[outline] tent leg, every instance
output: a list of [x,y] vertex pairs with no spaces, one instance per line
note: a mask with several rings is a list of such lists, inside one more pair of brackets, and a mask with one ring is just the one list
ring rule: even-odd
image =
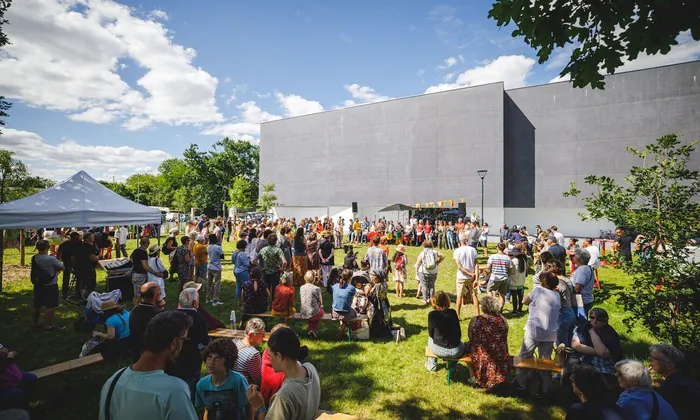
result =
[[20,232],[20,264],[21,266],[25,266],[25,244],[24,229],[21,229]]

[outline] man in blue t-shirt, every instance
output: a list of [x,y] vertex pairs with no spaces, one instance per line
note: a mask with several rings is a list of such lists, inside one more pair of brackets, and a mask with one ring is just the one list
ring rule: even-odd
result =
[[234,371],[233,367],[238,356],[237,346],[229,339],[218,339],[211,342],[205,349],[203,354],[208,374],[196,384],[195,407],[200,408],[205,408],[205,417],[211,419],[243,419],[252,417],[252,408],[248,403],[246,392],[249,385],[244,376]]

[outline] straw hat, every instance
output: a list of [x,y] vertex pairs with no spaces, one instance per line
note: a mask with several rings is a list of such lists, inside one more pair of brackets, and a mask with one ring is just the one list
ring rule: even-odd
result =
[[403,244],[399,244],[396,249],[396,250],[400,252],[405,253],[405,246]]
[[101,311],[104,312],[114,309],[120,308],[122,307],[115,302],[113,301],[106,301],[101,304]]
[[154,257],[155,257],[159,254],[161,247],[156,244],[152,245],[148,248],[149,256]]
[[193,288],[199,291],[202,286],[202,284],[201,283],[197,283],[193,281],[188,281],[190,282],[186,282],[183,286],[183,290],[189,288]]

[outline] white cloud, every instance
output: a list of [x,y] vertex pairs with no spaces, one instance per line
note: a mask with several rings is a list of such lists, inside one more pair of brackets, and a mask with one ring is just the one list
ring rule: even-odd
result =
[[126,146],[115,147],[111,146],[89,146],[80,144],[72,140],[66,140],[56,145],[47,143],[41,136],[33,132],[19,130],[8,128],[3,130],[2,142],[4,147],[14,151],[17,158],[27,164],[33,174],[57,180],[63,179],[80,170],[85,170],[98,179],[106,179],[111,180],[113,176],[123,178],[138,172],[144,168],[156,168],[165,159],[171,158],[170,154],[162,150],[144,150]]
[[447,58],[443,61],[443,64],[438,66],[439,69],[448,69],[454,66],[458,63],[458,59],[452,56]]
[[84,112],[70,115],[67,117],[72,120],[77,121],[89,122],[97,124],[102,124],[107,123],[113,121],[116,117],[115,113],[106,111],[104,108],[98,107],[93,107]]
[[122,124],[122,127],[129,131],[137,131],[152,125],[152,121],[147,118],[137,117],[132,117]]
[[323,106],[317,101],[308,100],[298,95],[293,94],[285,96],[282,92],[276,92],[275,97],[278,102],[284,109],[286,117],[291,117],[303,115],[320,112],[324,110]]
[[271,92],[262,93],[256,92],[258,91],[253,91],[254,94],[259,98],[268,98],[272,96]]
[[240,116],[228,122],[221,124],[212,125],[204,129],[200,134],[222,137],[228,137],[250,141],[254,141],[260,136],[260,124],[264,122],[276,120],[282,118],[281,116],[272,114],[263,110],[253,101],[249,101],[236,106],[242,111]]
[[481,66],[469,69],[458,75],[454,83],[444,83],[432,86],[427,89],[425,93],[431,93],[464,87],[484,84],[502,81],[506,89],[521,87],[526,85],[526,79],[535,63],[535,60],[521,55],[510,55],[508,56],[501,56],[491,61],[487,61]]
[[[362,86],[358,84],[352,84],[350,85],[344,85],[345,89],[349,92],[354,99],[357,99],[364,103],[370,103],[384,101],[393,98],[378,94],[373,88],[366,86]],[[353,106],[355,103],[353,100],[352,102]],[[347,100],[346,103],[350,103]],[[351,106],[350,104],[345,106]]]
[[[96,107],[104,108],[117,118],[129,119],[134,118],[148,119],[151,123],[180,124],[196,124],[222,121],[223,117],[218,111],[214,96],[218,82],[216,78],[192,64],[196,51],[173,43],[172,35],[160,22],[135,16],[132,9],[109,0],[24,0],[14,3],[7,13],[7,18],[13,23],[6,28],[12,44],[5,47],[0,59],[0,94],[33,106],[80,115]],[[138,89],[127,84],[119,75],[119,59],[129,58],[146,72],[137,82]]]
[[225,77],[223,81],[224,84],[227,84],[231,82],[232,81],[231,77]]
[[448,82],[449,82],[455,77],[456,73],[457,72],[452,72],[447,74],[443,77],[443,81]]
[[419,69],[416,74],[417,76],[421,76],[425,74],[425,70],[423,69]]
[[154,10],[149,13],[149,17],[153,19],[163,20],[165,21],[169,20],[169,16],[165,11],[156,9],[157,10]]

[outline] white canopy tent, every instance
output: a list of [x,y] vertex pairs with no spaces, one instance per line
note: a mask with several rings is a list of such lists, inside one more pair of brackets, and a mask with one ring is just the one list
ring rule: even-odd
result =
[[88,227],[93,226],[161,224],[161,212],[157,209],[136,203],[117,194],[101,184],[85,172],[81,171],[54,186],[34,195],[0,205],[0,229],[10,229],[44,227],[48,228],[59,227]]
[[2,291],[2,270],[4,249],[2,243],[3,229],[19,229],[41,227],[51,228],[62,227],[85,227],[119,225],[132,225],[161,224],[161,214],[160,210],[136,203],[117,194],[101,184],[85,172],[81,171],[54,186],[34,195],[10,202],[0,204],[0,291]]

